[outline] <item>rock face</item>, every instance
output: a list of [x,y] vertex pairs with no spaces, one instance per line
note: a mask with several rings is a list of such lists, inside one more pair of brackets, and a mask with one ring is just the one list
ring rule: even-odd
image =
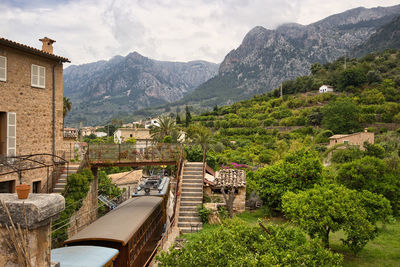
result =
[[114,117],[120,117],[140,108],[171,102],[181,99],[186,93],[190,92],[200,84],[217,74],[218,64],[201,61],[193,61],[185,63],[177,62],[166,62],[153,60],[134,52],[125,57],[117,56],[108,61],[103,61],[77,66],[70,66],[64,70],[64,95],[70,98],[73,104],[72,112],[66,118],[66,124],[83,122],[85,124],[93,124],[106,121]]
[[317,62],[323,63],[334,60],[345,55],[363,43],[376,32],[378,28],[390,22],[395,16],[400,14],[400,5],[384,8],[380,7],[371,9],[357,8],[339,14],[333,15],[315,23],[305,26],[297,24],[285,24],[274,30],[270,30],[257,26],[248,33],[239,47],[228,54],[220,66],[218,75],[200,86],[192,93],[185,96],[181,103],[197,103],[201,102],[200,106],[209,106],[225,104],[229,104],[235,101],[247,98],[255,94],[264,93],[274,89],[281,83],[286,80],[309,74],[309,70],[312,63]]
[[362,44],[354,49],[353,50],[353,56],[359,57],[371,52],[375,52],[382,51],[386,49],[391,48],[400,49],[400,16],[396,17],[390,22],[381,27],[367,40]]

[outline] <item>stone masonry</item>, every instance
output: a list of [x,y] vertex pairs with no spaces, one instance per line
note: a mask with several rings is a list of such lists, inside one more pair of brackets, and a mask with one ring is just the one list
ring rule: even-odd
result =
[[[53,103],[52,99],[53,81],[53,68],[54,66],[55,86],[55,151],[60,150],[63,142],[63,62],[68,61],[66,59],[49,54],[37,49],[29,47],[1,38],[0,39],[0,56],[7,58],[7,77],[6,81],[0,81],[0,114],[3,119],[1,127],[3,143],[6,137],[4,135],[4,118],[7,112],[16,112],[16,155],[24,155],[38,153],[47,153],[52,154],[53,149],[52,128],[53,116],[52,111]],[[32,64],[45,67],[45,88],[39,88],[31,85],[31,68]],[[31,184],[35,180],[41,180],[44,186],[48,171],[44,168],[35,172],[34,175],[24,175],[24,183]],[[9,175],[4,176],[0,176],[0,182],[6,181],[15,180],[17,176]],[[6,151],[2,150],[0,153],[4,155]]]
[[[4,201],[9,211],[14,224],[19,224],[23,230],[27,229],[27,244],[30,255],[30,261],[33,266],[50,266],[51,234],[51,221],[56,219],[59,214],[64,208],[65,202],[62,196],[54,194],[30,194],[28,199],[22,200],[18,199],[16,194],[0,194],[0,200]],[[0,266],[14,267],[21,266],[18,262],[15,250],[7,244],[5,238],[10,239],[9,234],[4,225],[11,225],[8,216],[6,216],[4,208],[0,204]],[[27,220],[27,225],[25,222],[24,209]]]

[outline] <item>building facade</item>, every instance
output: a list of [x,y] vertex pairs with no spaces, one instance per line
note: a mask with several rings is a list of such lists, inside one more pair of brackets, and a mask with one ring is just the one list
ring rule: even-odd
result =
[[371,144],[374,144],[374,133],[372,132],[367,132],[366,130],[363,132],[356,133],[352,134],[336,135],[331,136],[329,139],[330,140],[329,147],[332,147],[339,144],[346,144],[348,145],[359,146],[361,150],[365,150],[363,146],[365,142],[367,142]]
[[[63,63],[69,62],[67,58],[54,55],[52,45],[55,41],[46,37],[39,40],[43,43],[41,50],[0,37],[0,158],[22,155],[39,154],[56,154],[62,149],[63,139]],[[46,178],[47,170],[38,169],[34,171],[27,171],[22,174],[23,183],[31,184],[34,191],[39,189]],[[14,192],[16,176],[10,173],[9,175],[0,175],[0,192]]]

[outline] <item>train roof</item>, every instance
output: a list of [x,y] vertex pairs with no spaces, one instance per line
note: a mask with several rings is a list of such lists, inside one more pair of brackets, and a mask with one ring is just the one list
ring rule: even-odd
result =
[[87,241],[98,240],[122,243],[125,246],[139,228],[157,207],[162,201],[162,197],[149,196],[136,198],[127,200],[115,209],[111,211],[88,226],[64,242],[64,244],[71,244],[82,241]]
[[95,267],[102,267],[109,263],[117,257],[120,252],[116,249],[96,246],[72,246],[70,247],[65,247],[53,249],[51,251],[51,258],[52,262],[59,262],[61,267],[84,267],[88,266]]

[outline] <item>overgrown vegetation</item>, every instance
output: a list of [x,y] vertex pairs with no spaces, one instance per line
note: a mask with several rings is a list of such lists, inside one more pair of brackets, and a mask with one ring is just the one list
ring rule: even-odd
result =
[[[222,166],[246,166],[248,192],[257,192],[266,207],[279,216],[286,216],[291,222],[306,231],[312,241],[319,240],[326,246],[331,245],[337,251],[345,251],[346,258],[350,257],[347,251],[364,256],[363,248],[367,248],[387,226],[384,224],[395,221],[391,214],[396,217],[400,216],[400,181],[400,104],[400,51],[388,50],[381,53],[370,54],[360,59],[350,59],[345,69],[343,59],[322,65],[317,63],[311,66],[311,75],[283,83],[284,96],[280,99],[278,90],[227,106],[215,108],[211,111],[190,118],[192,122],[187,128],[188,136],[199,124],[212,130],[213,145],[206,155],[206,161],[216,169]],[[198,246],[190,241],[181,251],[162,254],[164,267],[181,262],[199,263],[201,259],[213,266],[199,250],[212,252],[207,243],[231,246],[229,240],[215,241],[211,235],[199,233]],[[375,144],[365,143],[360,147],[342,144],[328,148],[329,138],[335,134],[351,134],[365,129],[375,133]],[[221,248],[227,255],[245,261],[249,258],[247,252],[252,242],[244,244],[239,242],[235,250],[246,251],[241,254],[233,255]],[[186,149],[188,159],[201,161],[204,151],[198,146],[191,146]],[[335,86],[335,92],[319,94],[317,90],[322,83]],[[244,265],[257,265],[259,258],[251,256],[255,261],[237,263]],[[244,228],[251,237],[254,229]],[[234,234],[227,232],[225,234],[236,240]],[[231,227],[225,223],[221,229]],[[280,255],[278,251],[274,251],[275,255]]]

